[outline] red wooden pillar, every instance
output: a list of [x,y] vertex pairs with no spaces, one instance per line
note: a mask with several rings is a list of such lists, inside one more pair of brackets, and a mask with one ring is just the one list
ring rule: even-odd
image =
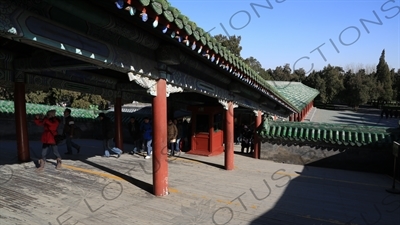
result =
[[259,159],[260,157],[260,150],[261,146],[259,138],[256,132],[257,128],[261,125],[262,120],[261,116],[262,116],[260,111],[258,109],[256,112],[255,124],[254,137],[254,152],[253,156],[255,159]]
[[153,99],[153,151],[152,155],[153,165],[153,190],[155,196],[164,196],[168,195],[168,175],[167,144],[167,108],[166,85],[166,79],[158,79],[156,86],[156,95]]
[[116,147],[117,147],[122,150],[123,150],[123,141],[122,122],[122,99],[120,95],[119,94],[116,98],[116,100],[114,106],[115,124],[116,133],[115,134]]
[[226,127],[226,131],[225,154],[225,169],[228,170],[233,170],[234,168],[234,109],[233,104],[230,100],[227,104],[226,114],[225,119],[226,119],[225,123]]
[[16,138],[18,154],[18,160],[21,162],[26,162],[30,161],[29,143],[28,139],[27,124],[27,119],[25,99],[25,82],[15,82],[14,103],[15,114],[16,130]]

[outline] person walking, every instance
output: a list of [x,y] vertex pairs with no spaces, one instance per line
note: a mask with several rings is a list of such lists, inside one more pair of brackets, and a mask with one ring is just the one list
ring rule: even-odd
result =
[[132,154],[137,154],[140,149],[140,140],[141,136],[140,131],[140,126],[138,122],[136,121],[135,117],[131,117],[129,122],[128,125],[128,129],[130,134],[133,141],[133,150],[129,153]]
[[168,120],[167,131],[167,139],[169,144],[169,148],[171,151],[171,155],[174,155],[179,153],[179,150],[176,149],[176,143],[178,132],[178,130],[176,126],[171,119]]
[[187,118],[184,118],[182,124],[182,131],[183,129],[182,136],[183,136],[181,142],[183,139],[183,147],[182,147],[184,152],[188,151],[190,147],[191,137],[191,132],[190,125]]
[[39,161],[39,167],[37,170],[38,172],[43,171],[43,170],[45,166],[47,153],[48,152],[48,148],[51,147],[53,151],[53,153],[57,158],[56,157],[57,162],[56,169],[60,169],[62,164],[61,157],[58,150],[58,146],[56,145],[55,136],[56,134],[57,136],[57,129],[59,125],[60,122],[58,118],[56,118],[56,110],[51,110],[46,113],[46,116],[42,118],[38,115],[36,115],[34,121],[36,125],[45,127],[41,137],[42,147],[41,159]]
[[122,150],[119,149],[114,147],[111,147],[111,143],[113,142],[113,137],[114,139],[115,133],[114,124],[109,117],[107,117],[104,113],[100,113],[99,116],[99,118],[102,124],[103,143],[103,147],[104,153],[105,151],[104,157],[109,157],[110,155],[110,151],[111,151],[117,154],[117,158],[119,158],[122,153]]
[[71,115],[71,109],[67,108],[64,112],[64,123],[63,134],[65,137],[67,149],[66,155],[72,155],[72,147],[74,147],[77,151],[77,153],[80,153],[80,146],[72,141],[73,138],[75,134],[74,132],[75,130],[75,126],[74,119]]
[[175,147],[175,150],[179,152],[180,153],[182,149],[181,148],[181,143],[183,140],[183,135],[184,137],[183,130],[183,124],[182,122],[177,120],[178,119],[174,119],[174,121],[173,121],[177,129],[177,135]]
[[152,126],[148,117],[145,117],[142,124],[140,129],[143,136],[143,142],[145,151],[147,154],[145,158],[146,159],[147,159],[151,158],[152,152],[152,142],[153,130]]
[[[250,149],[252,134],[248,127],[245,125],[244,125],[242,133],[241,148],[241,153],[251,153],[248,151],[252,149]],[[246,149],[246,152],[243,151]]]

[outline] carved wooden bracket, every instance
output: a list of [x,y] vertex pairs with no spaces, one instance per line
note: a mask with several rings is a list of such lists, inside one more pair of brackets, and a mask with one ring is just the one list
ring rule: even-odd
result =
[[[230,104],[228,103],[232,101],[227,101],[222,99],[219,99],[218,102],[222,105],[225,110],[228,110],[229,105]],[[232,102],[232,106],[233,108],[237,108],[238,106],[238,105]]]
[[[142,87],[148,90],[146,92],[153,96],[157,96],[157,89],[156,87],[157,81],[148,77],[142,76],[139,74],[135,74],[131,72],[128,73],[129,79],[130,81],[134,81]],[[168,98],[170,94],[173,93],[183,92],[184,91],[182,87],[179,87],[171,84],[167,84],[166,89],[166,95]]]
[[[259,110],[253,110],[253,113],[254,111],[256,118],[258,115]],[[261,115],[265,114],[263,113],[265,112],[261,112]]]
[[139,85],[144,88],[147,89],[147,93],[148,93],[153,96],[157,96],[157,92],[156,85],[157,84],[156,80],[151,79],[148,77],[143,76],[139,74],[135,74],[131,72],[129,72],[128,75],[130,81],[134,81]]
[[166,95],[168,98],[170,94],[173,93],[183,92],[184,91],[182,87],[174,86],[176,85],[167,84],[166,91]]

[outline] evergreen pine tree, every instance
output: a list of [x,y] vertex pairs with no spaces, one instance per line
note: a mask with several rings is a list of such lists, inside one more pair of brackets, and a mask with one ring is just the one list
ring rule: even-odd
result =
[[377,66],[376,73],[376,79],[377,77],[378,84],[382,85],[383,89],[382,93],[380,94],[379,99],[381,101],[391,101],[393,96],[392,83],[391,75],[388,64],[386,63],[385,58],[385,50],[383,50],[380,57],[379,62]]

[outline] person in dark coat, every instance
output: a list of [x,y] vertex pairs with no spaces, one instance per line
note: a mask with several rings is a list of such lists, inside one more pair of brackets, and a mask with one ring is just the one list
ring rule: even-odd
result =
[[244,150],[245,149],[246,149],[246,153],[250,153],[249,150],[251,151],[250,146],[251,148],[251,143],[252,133],[248,128],[246,125],[244,125],[242,133],[241,149],[241,153],[245,153]]
[[171,119],[168,120],[167,131],[167,135],[168,147],[171,151],[171,155],[174,155],[179,153],[179,152],[176,148],[176,143],[178,132],[178,130],[176,126]]
[[143,136],[143,140],[145,151],[147,154],[145,158],[146,159],[150,159],[152,154],[152,146],[153,132],[153,128],[148,117],[145,117],[142,124],[140,129]]
[[129,132],[134,144],[133,149],[130,153],[130,154],[134,154],[138,153],[138,149],[140,152],[140,145],[141,139],[140,126],[138,122],[136,121],[135,117],[131,117],[129,122],[128,124],[128,128]]
[[103,144],[103,148],[105,152],[105,157],[109,157],[110,153],[110,151],[114,152],[117,154],[117,158],[119,158],[122,153],[123,152],[119,149],[114,147],[111,147],[111,143],[113,142],[113,137],[114,139],[115,133],[114,124],[109,117],[107,117],[104,113],[100,113],[99,116],[99,120],[100,118],[102,126]]
[[177,120],[178,119],[174,119],[174,123],[177,128],[177,134],[175,148],[176,151],[181,152],[182,148],[181,150],[181,143],[183,143],[183,124],[182,122]]
[[58,150],[58,146],[56,144],[55,135],[57,135],[57,129],[59,125],[60,122],[58,118],[56,118],[56,110],[51,110],[47,112],[46,116],[42,118],[38,115],[36,115],[34,121],[36,125],[44,127],[44,131],[41,137],[42,147],[42,157],[39,161],[39,163],[40,167],[36,170],[38,171],[42,171],[43,170],[45,165],[48,148],[51,147],[55,156],[57,157],[57,164],[56,168],[59,169],[61,168],[61,157]]
[[236,122],[234,125],[234,144],[237,145],[239,144],[239,139],[240,131],[239,126]]
[[189,146],[191,139],[189,124],[187,120],[188,119],[184,119],[182,123],[182,138],[183,144],[182,149],[183,151],[187,151],[189,150]]
[[72,147],[74,147],[77,151],[78,154],[80,151],[80,146],[72,141],[73,138],[75,134],[74,135],[75,127],[74,119],[71,115],[71,109],[67,108],[64,112],[64,122],[63,135],[65,136],[66,140],[67,152],[64,154],[71,155],[72,153]]

